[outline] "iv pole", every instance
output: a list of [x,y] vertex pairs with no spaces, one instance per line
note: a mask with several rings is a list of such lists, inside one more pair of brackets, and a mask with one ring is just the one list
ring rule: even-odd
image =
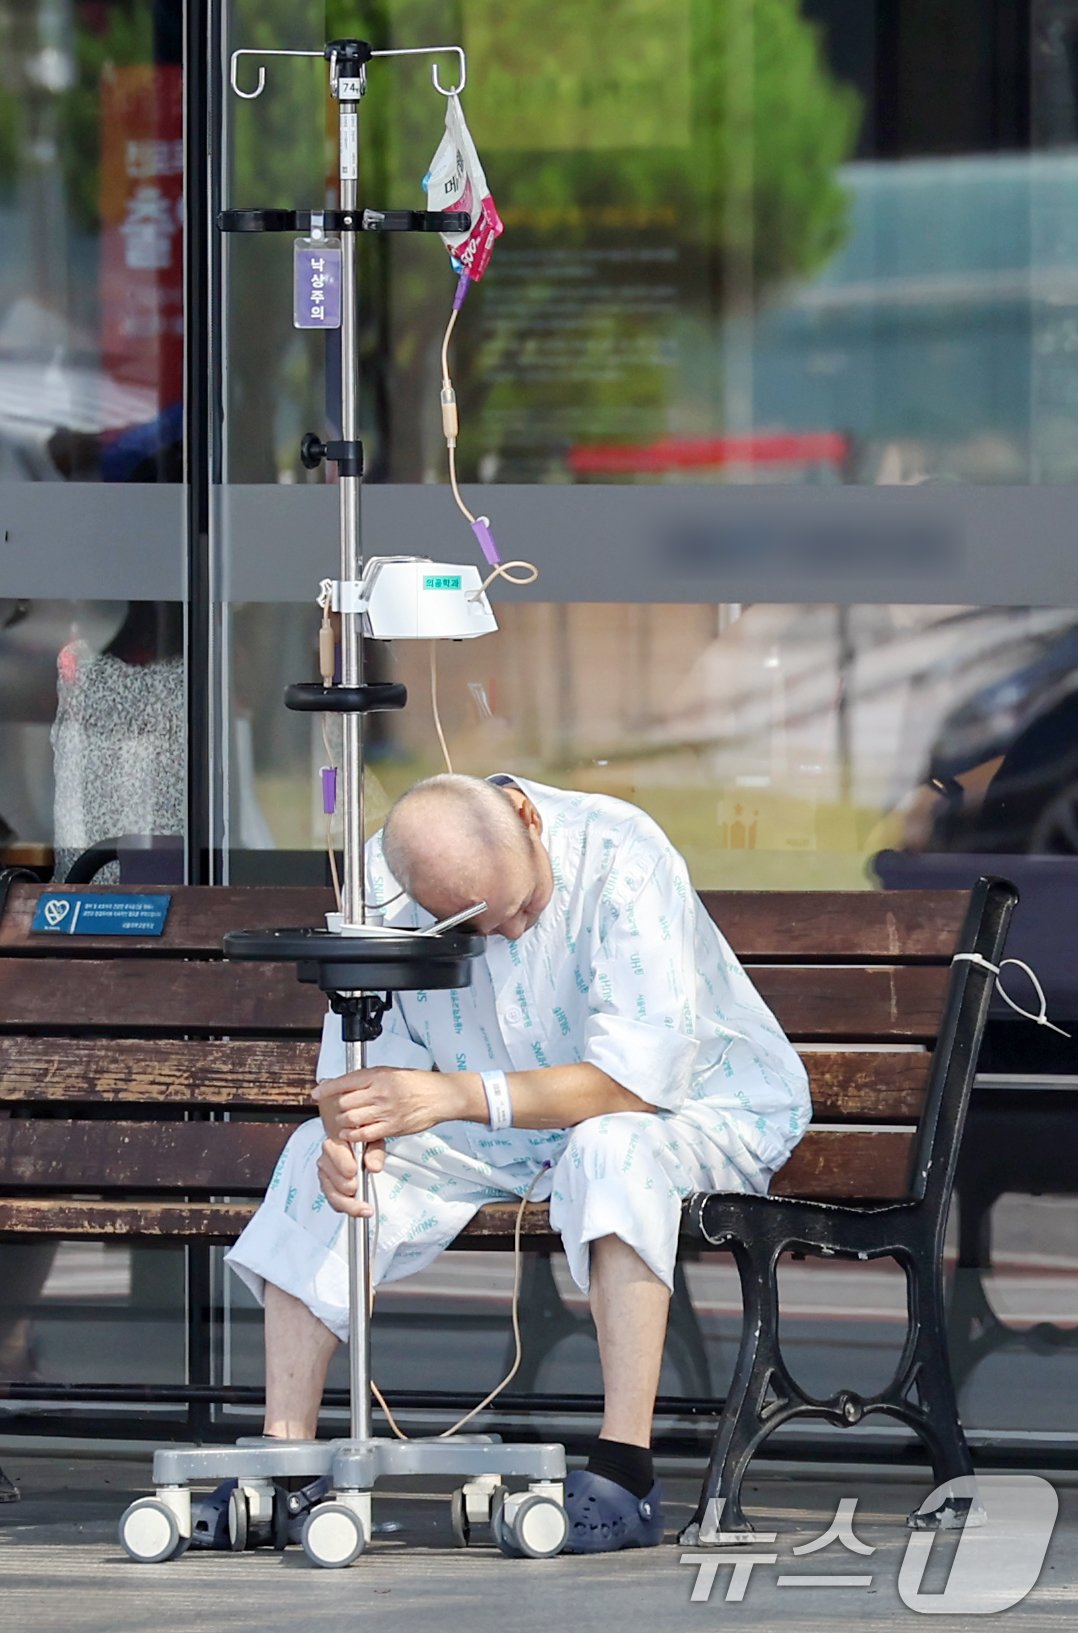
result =
[[[363,714],[404,707],[406,692],[398,683],[366,683],[361,610],[360,492],[364,457],[358,437],[359,383],[355,233],[362,231],[468,232],[472,222],[467,212],[361,209],[359,202],[359,105],[366,89],[366,65],[373,57],[457,54],[460,82],[446,89],[432,64],[433,86],[445,96],[457,95],[465,83],[465,59],[461,47],[375,51],[363,40],[335,40],[320,52],[239,50],[231,56],[231,87],[240,98],[255,99],[265,86],[264,66],[252,91],[241,89],[236,78],[241,57],[298,56],[328,58],[331,92],[339,104],[339,208],[327,210],[245,209],[222,211],[218,223],[225,232],[339,232],[341,240],[341,440],[324,442],[312,431],[302,438],[299,458],[309,470],[326,460],[337,464],[340,493],[340,680],[288,686],[285,705],[300,711],[342,714],[342,806],[344,864],[339,925],[331,928],[231,931],[223,938],[226,957],[296,963],[300,979],[318,984],[341,1019],[347,1072],[364,1068],[367,1042],[377,1037],[393,992],[467,987],[483,939],[456,928],[460,915],[422,931],[376,929],[367,923],[364,881]],[[335,1441],[242,1440],[234,1447],[172,1447],[156,1451],[153,1467],[155,1495],[132,1503],[120,1521],[120,1541],[131,1558],[147,1565],[176,1557],[195,1541],[198,1528],[221,1530],[218,1510],[192,1500],[190,1481],[228,1479],[218,1492],[230,1487],[225,1538],[198,1545],[244,1548],[285,1546],[302,1520],[302,1546],[312,1563],[329,1569],[350,1565],[371,1536],[371,1492],[377,1479],[388,1474],[460,1474],[466,1482],[454,1495],[454,1528],[463,1543],[476,1523],[489,1524],[495,1543],[505,1554],[548,1558],[562,1549],[569,1529],[562,1501],[565,1453],[559,1444],[513,1445],[484,1434],[398,1441],[373,1436],[370,1343],[371,1273],[368,1219],[348,1217],[350,1437]],[[357,1196],[368,1202],[372,1188],[360,1155]],[[527,1479],[527,1491],[508,1491],[506,1476]],[[282,1484],[298,1476],[311,1482],[299,1491]]]
[[[365,923],[365,811],[363,777],[363,715],[358,712],[343,715],[343,794],[344,866],[341,907],[344,925]],[[330,86],[339,103],[340,208],[352,212],[357,206],[359,159],[359,103],[365,91],[366,67],[362,61],[343,64],[340,54],[331,58]],[[341,434],[346,446],[357,440],[359,383],[355,233],[343,233],[342,238],[341,377]],[[349,1352],[351,1431],[354,1440],[370,1438],[372,1431],[370,1344],[370,1322],[355,1325]],[[339,474],[340,504],[341,583],[352,583],[360,579],[362,564],[360,537],[361,472],[343,471]],[[368,1219],[347,1219],[350,1306],[354,1311],[370,1309],[370,1244]],[[361,687],[364,680],[363,636],[359,616],[342,617],[341,685]],[[351,1072],[366,1066],[366,1041],[345,1041],[346,1071]],[[359,1169],[357,1196],[364,1202],[369,1202],[369,1180],[362,1148],[355,1148]]]

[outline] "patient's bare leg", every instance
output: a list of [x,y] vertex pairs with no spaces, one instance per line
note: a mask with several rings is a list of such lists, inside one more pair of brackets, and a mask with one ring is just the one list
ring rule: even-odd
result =
[[266,1411],[264,1429],[265,1434],[288,1439],[312,1440],[316,1438],[318,1418],[328,1367],[339,1340],[302,1302],[270,1283],[265,1284]]

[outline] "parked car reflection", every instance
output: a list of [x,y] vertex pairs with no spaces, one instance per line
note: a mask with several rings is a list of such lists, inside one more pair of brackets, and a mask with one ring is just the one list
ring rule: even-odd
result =
[[931,750],[928,777],[939,798],[924,848],[934,850],[1062,855],[1078,855],[1078,627],[1077,623],[1059,636],[1043,635],[1000,655],[999,673],[958,704],[943,720]]

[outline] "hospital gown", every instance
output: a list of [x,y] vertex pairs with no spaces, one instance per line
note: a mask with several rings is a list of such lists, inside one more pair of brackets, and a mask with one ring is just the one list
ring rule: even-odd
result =
[[[461,1120],[386,1141],[386,1168],[370,1178],[378,1213],[371,1272],[375,1285],[428,1266],[486,1201],[549,1197],[551,1225],[561,1233],[571,1275],[587,1291],[590,1242],[611,1233],[626,1241],[668,1286],[672,1285],[682,1198],[695,1191],[764,1192],[811,1120],[811,1106],[803,1064],[690,886],[685,862],[658,826],[635,806],[606,796],[564,791],[512,776],[540,813],[554,880],[553,897],[536,924],[516,941],[491,936],[466,988],[395,994],[380,1037],[368,1046],[368,1064],[453,1071],[519,1071],[589,1061],[658,1111],[595,1116],[567,1129],[501,1131]],[[320,1190],[317,1165],[325,1130],[316,1118],[292,1134],[275,1169],[265,1200],[228,1255],[228,1263],[261,1300],[266,1279],[298,1298],[340,1337],[347,1337],[347,1230]],[[376,836],[367,845],[368,900],[385,902],[398,891]],[[346,1071],[339,1018],[328,1014],[317,1073],[321,1080]],[[386,921],[415,928],[433,921],[410,902]]]

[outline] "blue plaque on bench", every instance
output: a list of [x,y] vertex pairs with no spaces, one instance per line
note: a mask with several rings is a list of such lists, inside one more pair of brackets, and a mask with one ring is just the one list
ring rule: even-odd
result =
[[40,897],[30,926],[31,931],[73,935],[154,937],[162,935],[171,900],[171,894],[93,894],[50,892]]

